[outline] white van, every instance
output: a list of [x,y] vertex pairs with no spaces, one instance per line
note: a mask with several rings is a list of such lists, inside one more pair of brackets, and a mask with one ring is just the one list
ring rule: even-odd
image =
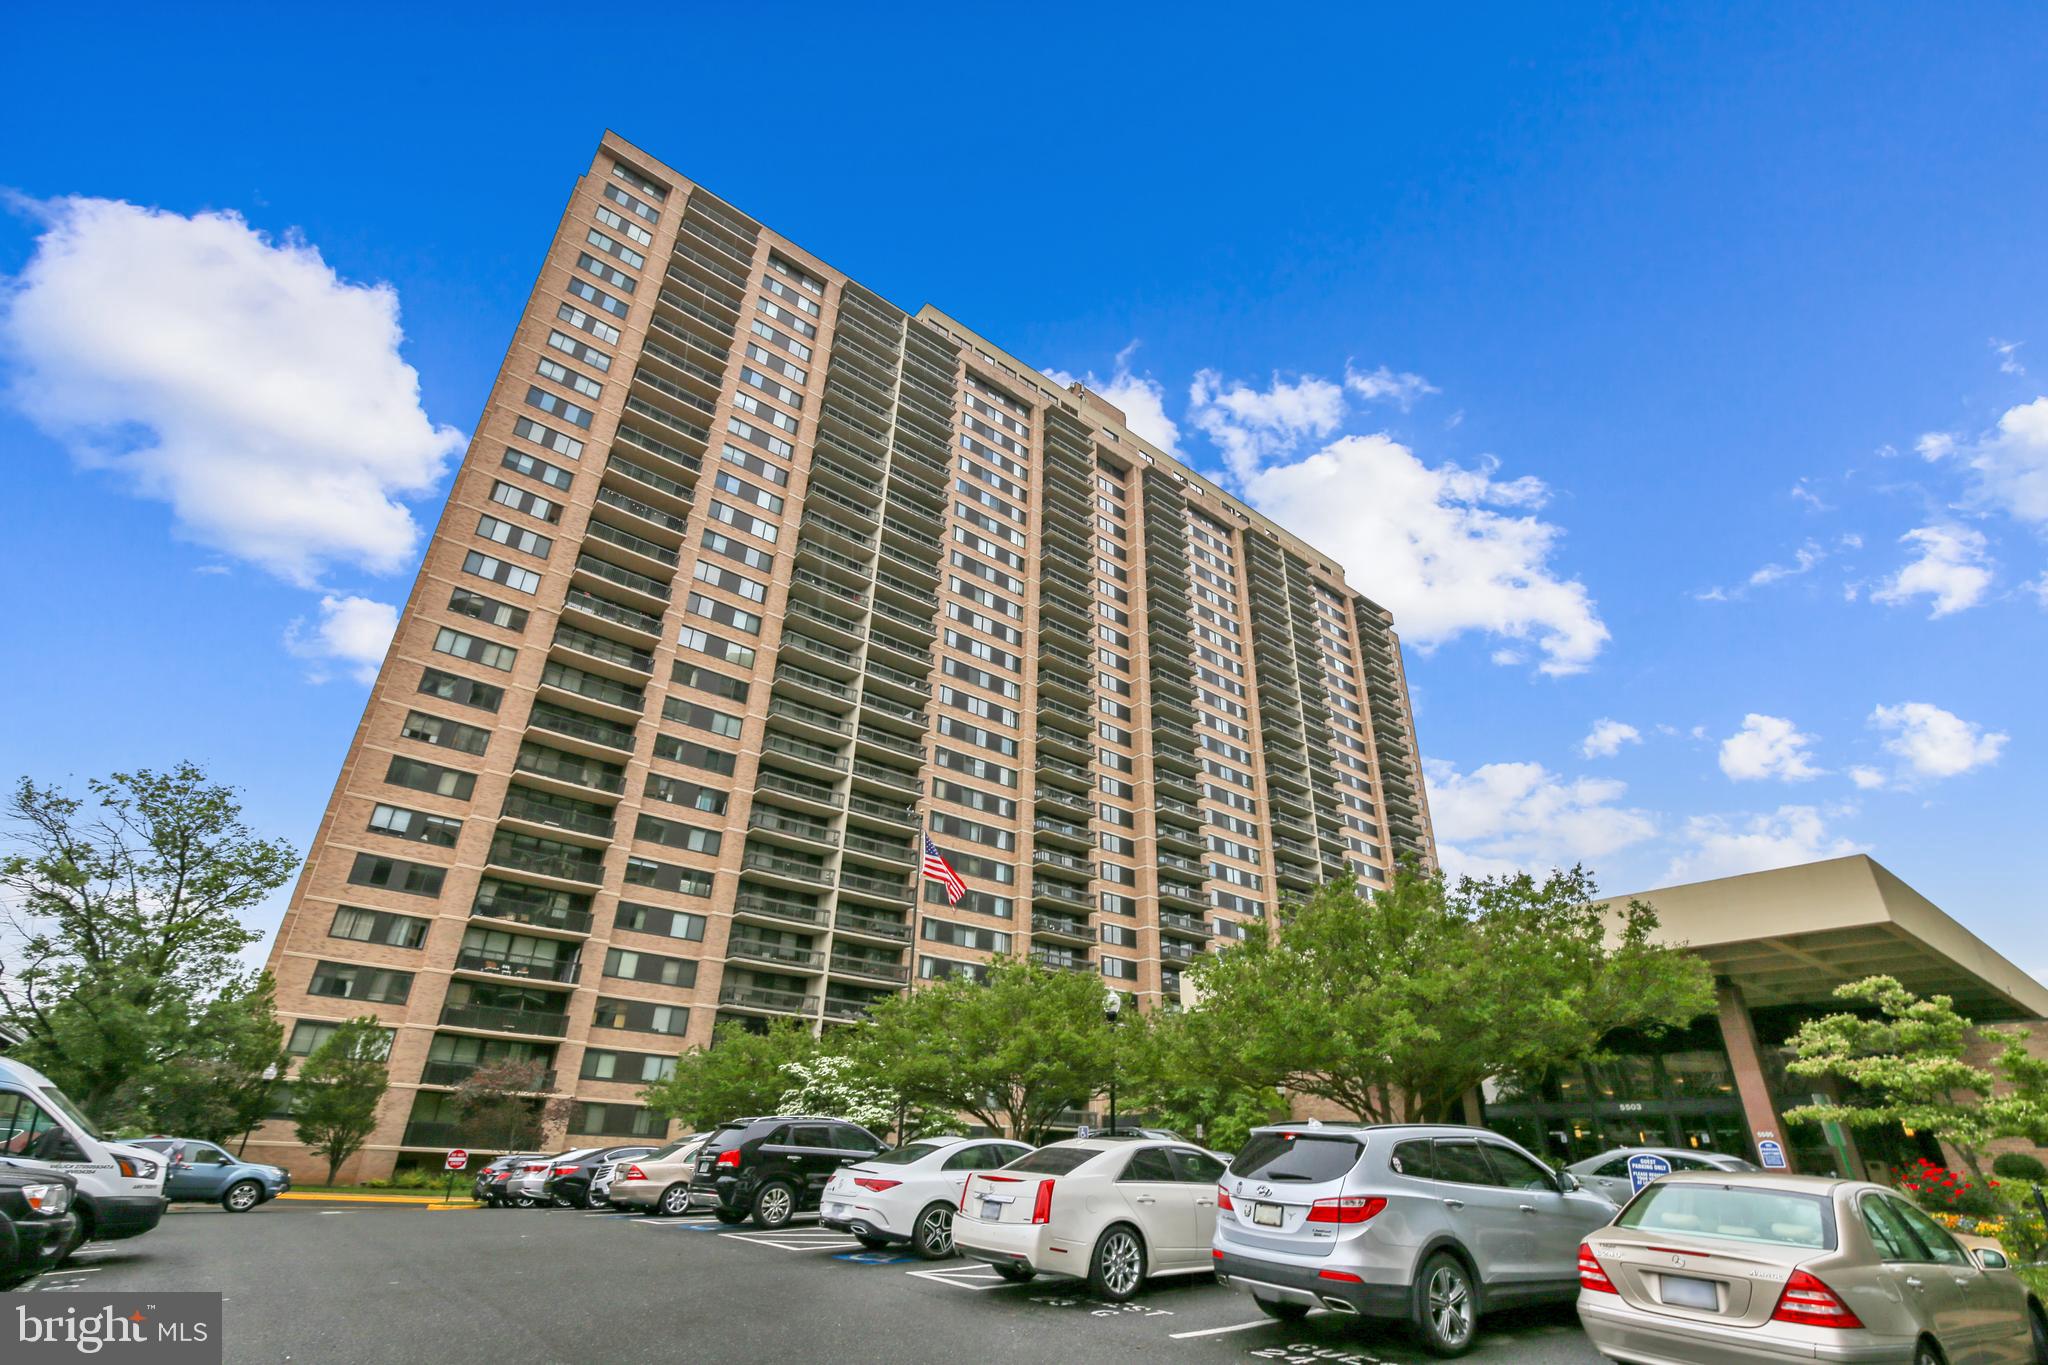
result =
[[52,1166],[77,1179],[74,1207],[80,1229],[69,1252],[85,1241],[121,1239],[147,1233],[159,1223],[165,1208],[163,1154],[106,1141],[76,1106],[46,1077],[21,1062],[0,1056],[0,1164],[29,1170]]

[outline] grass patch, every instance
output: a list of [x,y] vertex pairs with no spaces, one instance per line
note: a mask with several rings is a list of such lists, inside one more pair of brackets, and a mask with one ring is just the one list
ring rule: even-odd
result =
[[2015,1272],[2044,1302],[2048,1302],[2048,1265],[2015,1265]]

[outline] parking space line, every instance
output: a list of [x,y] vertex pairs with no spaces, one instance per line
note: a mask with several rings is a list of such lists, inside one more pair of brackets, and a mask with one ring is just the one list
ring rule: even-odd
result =
[[1273,1319],[1263,1317],[1260,1319],[1226,1326],[1188,1331],[1170,1334],[1170,1339],[1177,1340],[1199,1338],[1233,1333],[1273,1324]]
[[975,1292],[997,1288],[1007,1283],[993,1268],[984,1265],[941,1267],[904,1272],[913,1277],[951,1285]]
[[857,1240],[823,1229],[796,1229],[771,1232],[728,1232],[721,1235],[727,1238],[789,1251],[842,1250],[860,1247]]

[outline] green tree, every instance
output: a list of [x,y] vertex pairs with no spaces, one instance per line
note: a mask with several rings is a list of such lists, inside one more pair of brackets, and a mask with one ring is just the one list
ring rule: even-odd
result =
[[1286,1097],[1272,1085],[1249,1084],[1208,1070],[1199,1053],[1199,1045],[1182,1010],[1157,1010],[1142,1019],[1124,1019],[1118,1057],[1120,1108],[1125,1115],[1146,1114],[1146,1125],[1168,1127],[1221,1152],[1240,1149],[1253,1128],[1288,1116]]
[[776,1113],[791,1083],[783,1068],[792,1063],[809,1061],[824,1052],[824,1046],[801,1022],[780,1018],[758,1033],[733,1020],[718,1026],[709,1047],[681,1053],[674,1075],[643,1090],[642,1099],[652,1108],[683,1123],[688,1130],[703,1131],[735,1117]]
[[2026,1029],[1985,1029],[1982,1035],[2003,1044],[1988,1068],[1967,1061],[1973,1026],[1944,994],[1921,998],[1890,976],[1875,976],[1836,987],[1835,998],[1861,1011],[1831,1014],[1807,1021],[1790,1042],[1796,1056],[1786,1067],[1795,1076],[1833,1078],[1849,1087],[1840,1099],[1787,1111],[1786,1121],[1836,1122],[1856,1130],[1895,1124],[1936,1134],[1955,1150],[1979,1185],[1984,1185],[1983,1150],[1989,1142],[2002,1137],[2026,1137],[2040,1145],[2048,1133],[2048,1064],[2028,1054]]
[[505,1059],[483,1063],[461,1081],[452,1097],[465,1142],[484,1148],[511,1152],[545,1149],[549,1132],[565,1128],[573,1102],[565,1097],[548,1097],[543,1093],[551,1087],[546,1063],[537,1059]]
[[275,1013],[273,982],[266,971],[247,983],[233,984],[199,1006],[180,1031],[185,1040],[183,1051],[133,1078],[113,1102],[116,1111],[136,1116],[139,1126],[151,1131],[226,1143],[244,1137],[265,1117],[289,1060],[284,1048],[284,1030]]
[[[214,1051],[203,1030],[221,1018],[208,1002],[251,998],[258,989],[238,955],[262,936],[241,919],[287,881],[298,862],[288,842],[259,838],[243,821],[237,794],[188,762],[165,773],[144,770],[88,781],[89,800],[22,778],[4,805],[6,855],[0,858],[0,899],[8,932],[10,972],[0,983],[0,1011],[27,1036],[19,1056],[46,1073],[93,1115],[109,1125],[144,1122],[149,1111],[121,1112],[119,1103],[140,1104],[156,1085],[178,1088],[224,1074],[246,1050]],[[152,1078],[171,1063],[198,1055],[213,1064]]]
[[1656,911],[1639,901],[1612,911],[1598,902],[1590,874],[1578,868],[1537,881],[1527,875],[1447,882],[1403,869],[1389,889],[1368,895],[1334,882],[1227,952],[1202,958],[1190,971],[1201,1005],[1185,1013],[1175,1045],[1182,1065],[1236,1086],[1280,1088],[1329,1100],[1372,1122],[1437,1121],[1453,1114],[1461,1097],[1491,1077],[1537,1075],[1555,1065],[1596,1054],[1612,1029],[1680,1026],[1713,1008],[1710,972],[1699,959],[1653,942]]
[[1042,1142],[1061,1112],[1083,1104],[1106,1088],[1111,1074],[1111,1042],[1103,1014],[1104,988],[1096,976],[1047,968],[1025,958],[991,961],[985,982],[957,978],[878,1003],[851,1045],[862,1072],[907,1105],[968,1114],[992,1130],[1030,1142]]
[[345,1022],[303,1062],[293,1088],[293,1115],[299,1142],[328,1161],[327,1183],[332,1185],[342,1164],[364,1145],[376,1126],[378,1107],[388,1087],[389,1034],[375,1016],[362,1016]]

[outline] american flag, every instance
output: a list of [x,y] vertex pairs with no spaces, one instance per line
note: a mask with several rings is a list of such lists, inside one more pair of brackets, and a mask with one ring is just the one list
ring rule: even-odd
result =
[[939,882],[945,889],[949,905],[957,905],[967,892],[965,883],[926,833],[923,837],[923,856],[922,871],[925,879]]

